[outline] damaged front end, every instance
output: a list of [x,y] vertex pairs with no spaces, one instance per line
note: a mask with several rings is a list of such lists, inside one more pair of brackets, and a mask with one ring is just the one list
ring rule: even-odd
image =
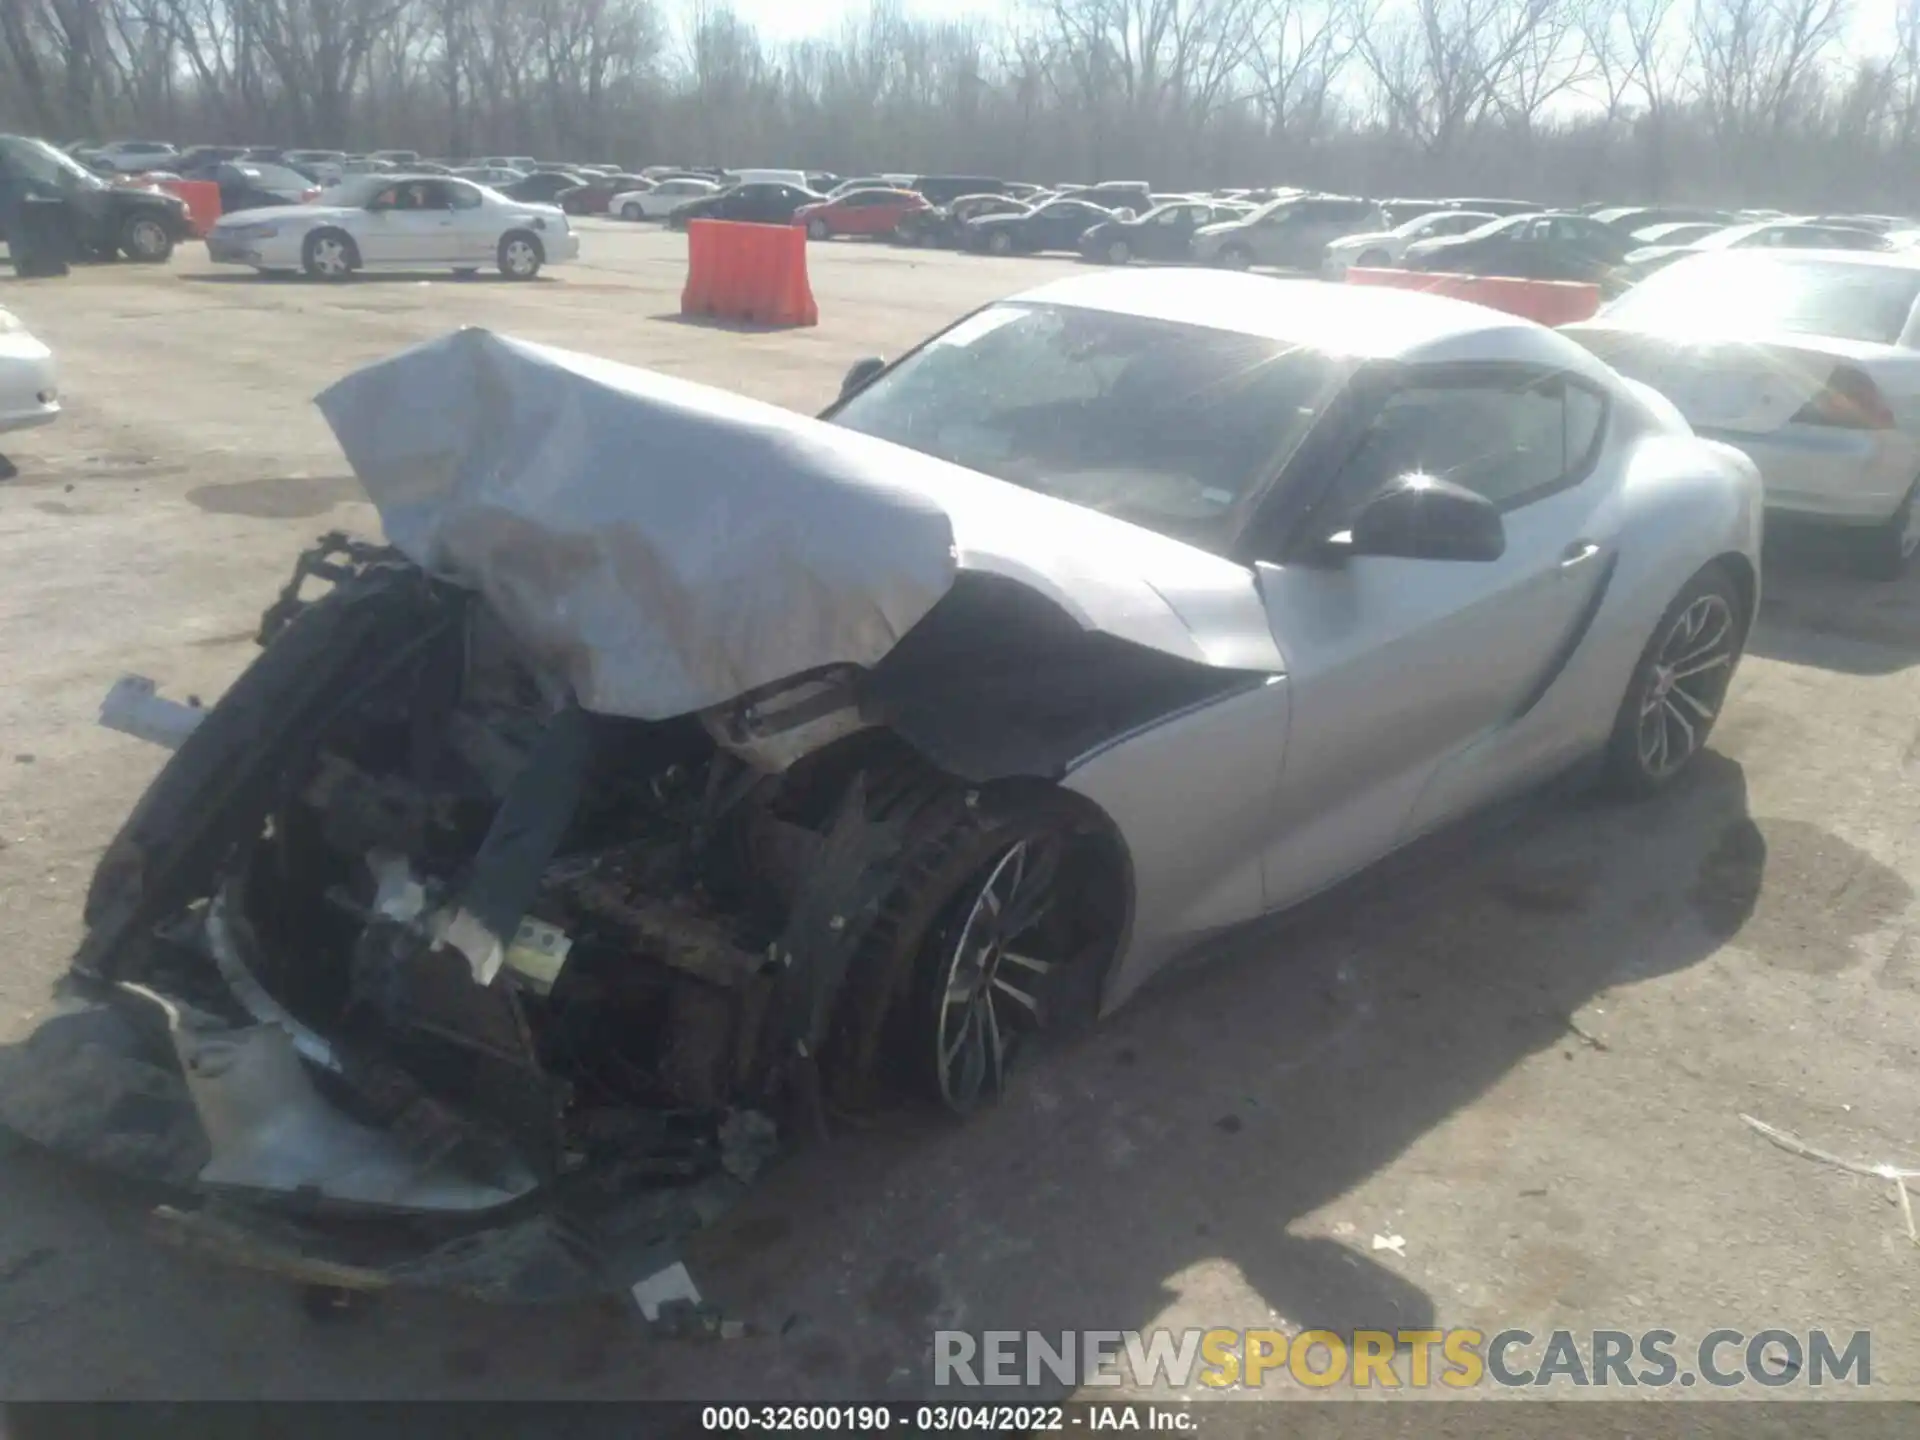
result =
[[[329,536],[263,621],[264,651],[212,711],[173,713],[144,731],[179,747],[103,857],[86,902],[87,935],[68,982],[67,1008],[0,1058],[0,1122],[51,1148],[174,1186],[193,1197],[162,1211],[167,1232],[183,1242],[310,1281],[352,1288],[416,1283],[518,1301],[622,1289],[668,1262],[675,1239],[717,1217],[788,1137],[820,1132],[831,1109],[869,1105],[888,1076],[913,955],[938,919],[927,883],[994,822],[995,794],[942,776],[889,731],[862,719],[853,674],[831,669],[698,714],[659,722],[592,714],[533,666],[477,594],[434,579],[392,551]],[[1047,949],[1065,954],[1118,931],[1108,892],[1087,883],[1085,904],[1046,917]],[[1037,974],[1022,1001],[1054,1007]],[[332,588],[308,601],[300,585],[316,574]]]

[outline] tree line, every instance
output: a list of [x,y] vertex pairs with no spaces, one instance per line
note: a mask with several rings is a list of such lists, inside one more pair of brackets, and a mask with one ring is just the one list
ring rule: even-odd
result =
[[880,171],[975,173],[1052,182],[1143,178],[1160,188],[1294,184],[1366,194],[1503,194],[1554,202],[1664,200],[1899,212],[1920,208],[1920,0],[1897,0],[1893,35],[1868,54],[1849,41],[1848,0],[1028,0],[1001,19],[921,20],[879,0],[826,36],[773,44],[719,0],[696,0],[670,13],[654,0],[0,0],[0,127],[55,136],[370,148],[407,146],[434,155],[525,154],[584,162],[805,166],[852,174]]

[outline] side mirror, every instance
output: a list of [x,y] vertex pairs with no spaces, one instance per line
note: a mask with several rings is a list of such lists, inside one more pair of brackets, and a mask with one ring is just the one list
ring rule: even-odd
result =
[[1500,558],[1505,548],[1504,524],[1496,507],[1483,496],[1447,481],[1415,472],[1400,476],[1368,501],[1352,524],[1346,554],[1415,559],[1488,562]]
[[888,366],[884,357],[870,356],[857,361],[845,374],[840,391],[840,398],[844,400],[866,387]]

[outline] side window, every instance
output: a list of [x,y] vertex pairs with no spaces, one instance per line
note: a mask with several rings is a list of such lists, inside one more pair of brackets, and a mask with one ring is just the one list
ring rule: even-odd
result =
[[450,201],[451,208],[457,210],[479,209],[482,203],[482,196],[478,190],[470,186],[447,184],[444,188]]
[[1402,475],[1422,472],[1479,493],[1502,510],[1513,510],[1582,479],[1597,448],[1606,408],[1605,398],[1581,384],[1551,375],[1537,378],[1501,377],[1404,386],[1389,397],[1366,430],[1344,470],[1337,494],[1343,524],[1368,497]]

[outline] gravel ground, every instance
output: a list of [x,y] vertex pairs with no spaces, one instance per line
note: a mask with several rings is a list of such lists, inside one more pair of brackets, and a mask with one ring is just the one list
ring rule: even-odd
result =
[[[707,1296],[753,1325],[749,1338],[706,1346],[657,1340],[616,1309],[506,1312],[433,1297],[391,1297],[338,1324],[308,1319],[285,1282],[213,1266],[150,1241],[143,1198],[17,1147],[0,1158],[0,1397],[891,1397],[923,1392],[933,1329],[1471,1325],[1486,1329],[1871,1329],[1876,1393],[1920,1394],[1919,1257],[1882,1185],[1781,1152],[1740,1123],[1749,1112],[1850,1157],[1915,1165],[1920,1020],[1920,574],[1895,587],[1851,580],[1834,545],[1784,536],[1769,558],[1768,603],[1710,756],[1684,791],[1637,810],[1555,801],[1435,847],[1152,988],[1096,1033],[1036,1059],[1001,1109],[961,1128],[905,1122],[841,1139],[786,1166],[689,1256]],[[160,752],[93,725],[99,698],[128,669],[154,676],[169,693],[214,696],[249,657],[257,614],[314,532],[373,525],[309,398],[344,370],[460,324],[488,325],[816,410],[858,356],[898,351],[972,306],[1073,268],[1068,262],[957,257],[847,242],[813,246],[818,329],[751,334],[680,321],[681,237],[589,221],[584,261],[533,285],[407,277],[326,288],[215,272],[188,253],[166,268],[96,267],[62,281],[0,281],[0,299],[58,350],[71,404],[58,426],[8,440],[20,477],[0,486],[0,927],[0,1037],[27,1029],[77,939],[79,898],[96,853],[150,777]]]

